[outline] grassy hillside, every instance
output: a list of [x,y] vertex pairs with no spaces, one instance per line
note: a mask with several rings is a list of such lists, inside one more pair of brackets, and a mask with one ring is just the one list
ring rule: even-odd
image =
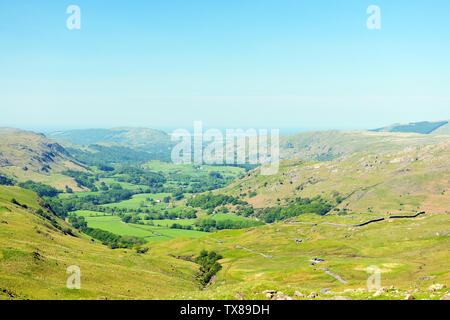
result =
[[[333,193],[339,193],[344,199],[337,209],[347,209],[354,212],[411,212],[424,210],[428,212],[448,212],[450,207],[450,142],[447,138],[447,142],[434,145],[408,147],[393,152],[361,152],[330,161],[312,162],[297,160],[281,161],[279,173],[273,176],[263,176],[259,174],[259,170],[254,170],[220,192],[235,195],[244,195],[244,199],[257,208],[283,205],[285,198],[312,197],[319,195],[326,198],[331,198]],[[250,192],[257,195],[252,197],[248,196]]]
[[[137,254],[134,250],[110,249],[81,235],[73,236],[65,234],[36,213],[40,206],[39,199],[33,192],[14,187],[0,187],[0,298],[9,299],[153,299],[269,299],[263,290],[281,291],[293,298],[296,290],[307,296],[314,292],[319,294],[318,299],[331,299],[335,296],[345,296],[355,299],[404,299],[407,294],[413,294],[416,299],[440,299],[448,289],[426,290],[432,285],[450,285],[450,276],[446,262],[450,257],[447,249],[450,243],[445,227],[449,222],[449,214],[427,214],[411,219],[390,219],[358,228],[354,227],[343,228],[325,224],[326,222],[350,225],[378,217],[372,214],[361,215],[331,216],[304,215],[296,220],[256,227],[245,230],[228,230],[206,235],[197,239],[177,239],[162,243],[148,243],[149,251],[144,254]],[[205,290],[200,290],[195,279],[196,265],[182,257],[196,256],[203,249],[218,251],[223,257],[220,261],[222,268]],[[377,266],[381,274],[381,286],[387,289],[375,295],[366,289],[366,281],[369,275],[365,270],[370,266]],[[81,290],[70,290],[66,288],[66,268],[72,265],[80,266],[82,274]],[[317,258],[324,260],[313,266],[310,260]],[[57,219],[57,225],[63,226],[64,222]],[[17,200],[18,205],[11,202],[12,197]],[[316,224],[298,224],[299,222]]]
[[63,131],[55,132],[48,134],[48,137],[55,139],[61,139],[69,141],[79,145],[88,145],[102,143],[100,142],[123,144],[130,146],[137,146],[144,147],[159,143],[170,143],[170,137],[162,131],[146,128],[123,128],[103,129],[87,129]]
[[[280,223],[244,230],[222,231],[205,238],[185,242],[177,240],[159,245],[153,250],[161,254],[167,250],[174,251],[179,255],[188,255],[200,248],[217,250],[225,258],[221,261],[223,268],[214,280],[214,284],[205,291],[197,292],[182,292],[173,296],[177,298],[224,299],[235,299],[237,293],[243,293],[246,299],[267,299],[264,290],[280,291],[294,298],[294,291],[299,291],[307,296],[314,291],[322,298],[328,299],[334,296],[348,296],[352,298],[375,299],[404,299],[408,291],[417,298],[438,299],[448,290],[440,290],[439,293],[425,290],[435,283],[449,285],[450,273],[446,264],[450,257],[447,249],[450,243],[449,235],[444,226],[450,222],[449,214],[432,214],[419,217],[415,219],[394,219],[372,224],[359,228],[343,228],[326,225],[306,225],[287,223]],[[358,215],[323,217],[312,215],[304,215],[300,220],[306,222],[321,223],[328,222],[347,224],[373,219],[374,215]],[[392,288],[373,298],[374,292],[367,291],[366,280],[371,275],[365,270],[370,266],[377,266],[381,273],[381,287]],[[324,261],[312,266],[310,259],[318,258]],[[331,275],[326,273],[327,270],[347,283],[342,283]],[[328,289],[327,293],[319,293],[324,289]]]
[[0,172],[18,181],[24,181],[31,180],[48,184],[60,189],[64,189],[66,185],[77,191],[81,190],[77,185],[72,178],[62,175],[61,172],[66,170],[87,171],[76,160],[72,158],[66,150],[62,146],[40,134],[32,132],[9,128],[0,128]]
[[[134,250],[112,250],[81,235],[73,236],[62,233],[47,220],[38,215],[36,211],[40,208],[39,199],[33,192],[15,187],[0,186],[0,299],[102,299],[106,297],[110,299],[142,299],[163,298],[183,288],[197,290],[194,276],[196,265],[169,257],[170,250],[163,255],[155,255],[150,251],[144,255],[137,254]],[[72,265],[80,266],[82,275],[81,290],[70,290],[66,288],[66,268]],[[28,209],[10,202],[14,197],[20,205],[26,205]],[[65,226],[64,222],[56,218],[58,226]]]
[[373,154],[381,152],[393,152],[398,151],[408,146],[413,147],[418,146],[429,145],[449,141],[449,136],[429,135],[425,135],[414,133],[381,132],[359,131],[343,131],[332,130],[328,131],[316,131],[284,136],[280,136],[280,155],[281,159],[303,159],[319,161],[327,161],[343,156],[361,152],[365,152]]

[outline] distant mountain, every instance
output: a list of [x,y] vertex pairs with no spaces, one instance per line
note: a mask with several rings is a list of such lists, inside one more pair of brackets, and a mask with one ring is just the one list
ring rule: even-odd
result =
[[280,136],[280,155],[281,159],[302,159],[320,161],[325,161],[352,154],[359,152],[365,152],[368,154],[374,154],[379,152],[396,151],[408,146],[413,146],[428,145],[448,141],[450,140],[445,136],[431,135],[425,135],[414,133],[388,132],[354,131],[346,131],[331,130],[327,131],[319,131],[305,132],[293,135]]
[[49,138],[65,140],[83,146],[87,146],[95,144],[116,144],[137,147],[152,150],[156,147],[163,145],[166,146],[170,145],[170,136],[163,131],[147,128],[130,128],[122,127],[124,128],[102,129],[86,129],[63,131],[54,132],[47,135]]
[[102,129],[85,129],[54,132],[47,135],[49,138],[56,139],[69,151],[72,156],[86,164],[95,165],[96,163],[117,164],[121,165],[142,163],[152,160],[170,161],[170,155],[173,144],[170,139],[169,135],[162,131],[148,128],[124,128]]
[[439,121],[435,122],[423,121],[419,122],[404,124],[395,124],[385,127],[372,130],[370,131],[381,132],[408,132],[424,134],[450,134],[450,130],[449,121]]
[[62,190],[67,185],[71,187],[75,190],[79,189],[72,178],[59,174],[60,172],[68,170],[85,171],[87,170],[69,154],[66,149],[56,142],[46,138],[43,134],[11,128],[0,128],[0,172],[18,181],[32,180],[49,184]]

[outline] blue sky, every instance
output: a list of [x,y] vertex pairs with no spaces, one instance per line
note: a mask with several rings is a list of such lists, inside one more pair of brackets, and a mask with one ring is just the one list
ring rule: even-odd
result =
[[[43,130],[50,129],[128,126],[163,128],[191,127],[194,120],[202,120],[205,127],[280,128],[286,130],[373,128],[397,122],[450,119],[450,0],[423,1],[337,0],[290,0],[191,0],[105,1],[101,0],[43,1],[1,0],[0,5],[0,125]],[[81,30],[68,30],[66,7],[77,4],[81,9]],[[369,30],[366,26],[368,5],[378,5],[381,10],[381,30]]]

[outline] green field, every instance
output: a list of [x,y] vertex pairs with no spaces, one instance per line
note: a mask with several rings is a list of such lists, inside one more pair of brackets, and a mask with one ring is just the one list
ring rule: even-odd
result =
[[[75,211],[74,213],[85,217],[89,227],[96,228],[111,232],[120,235],[141,237],[150,242],[155,242],[166,241],[182,237],[188,237],[192,238],[201,237],[208,233],[192,230],[170,229],[172,228],[164,227],[126,223],[122,222],[120,218],[117,216],[106,215],[102,213],[98,213],[98,215],[92,211]],[[167,226],[169,221],[175,222],[184,221],[182,220],[159,220],[162,221],[167,221]]]
[[126,200],[120,202],[107,204],[103,205],[104,207],[117,208],[133,209],[146,208],[146,206],[150,206],[150,202],[146,199],[152,199],[156,201],[158,200],[161,202],[151,206],[152,209],[160,209],[167,208],[168,204],[162,202],[163,198],[170,195],[169,193],[148,194],[144,193],[145,194],[137,194],[132,196],[132,199]]
[[[15,187],[0,186],[0,289],[0,300],[18,299],[22,300],[31,299],[76,299],[161,299],[179,290],[198,290],[198,285],[195,280],[196,265],[166,255],[153,257],[151,253],[138,255],[135,250],[125,249],[112,250],[87,236],[76,232],[74,236],[64,234],[35,212],[40,208],[38,196],[33,192]],[[82,273],[81,290],[69,290],[66,286],[67,277],[66,268],[72,265],[78,266]],[[56,226],[65,227],[64,222],[56,218]],[[13,198],[26,208],[10,203]]]
[[211,172],[217,172],[221,174],[225,177],[235,177],[245,172],[245,169],[239,167],[229,166],[196,165],[186,164],[175,164],[157,161],[152,161],[144,165],[145,168],[155,172],[159,172],[167,174],[171,173],[184,174],[192,176],[202,176],[207,175]]

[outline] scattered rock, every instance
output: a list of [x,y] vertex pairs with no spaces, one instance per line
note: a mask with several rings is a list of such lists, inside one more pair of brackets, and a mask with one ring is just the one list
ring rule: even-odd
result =
[[281,292],[278,292],[274,290],[266,290],[261,293],[265,294],[268,299],[275,300],[293,300],[293,298],[287,295],[280,291]]
[[235,294],[235,298],[240,300],[244,300],[246,296],[245,294],[239,292]]
[[6,289],[4,289],[0,288],[0,295],[1,293],[7,295],[11,298],[17,298],[18,296],[17,294],[10,290]]
[[265,290],[261,293],[265,294],[269,294],[267,293],[274,294],[278,291],[272,290]]
[[443,296],[439,299],[442,300],[450,300],[450,295],[448,294],[447,294]]
[[311,292],[309,296],[306,298],[313,299],[315,298],[318,297],[318,294],[315,292]]
[[276,297],[275,295],[275,300],[294,300],[291,297],[287,295],[282,292],[277,292]]
[[378,289],[373,295],[373,297],[375,297],[379,296],[383,294],[383,290],[382,289]]
[[436,278],[436,276],[422,276],[417,279],[419,280],[428,281],[432,280]]
[[307,298],[305,297],[307,296],[302,293],[298,291],[295,291],[294,294],[294,296],[301,298]]
[[409,294],[409,296],[408,294],[405,298],[405,300],[415,300],[415,297]]
[[333,297],[333,300],[353,300],[349,297],[345,296],[337,296]]
[[432,291],[441,290],[446,288],[446,285],[444,284],[433,284],[435,285],[431,285],[427,290]]

